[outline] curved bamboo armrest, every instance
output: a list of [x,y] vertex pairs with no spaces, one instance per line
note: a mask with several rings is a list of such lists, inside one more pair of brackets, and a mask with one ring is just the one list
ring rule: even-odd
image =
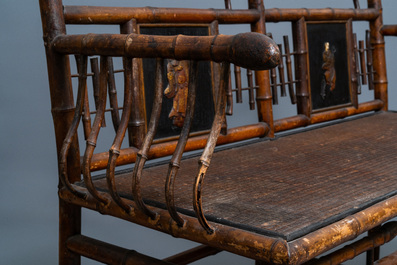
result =
[[382,35],[387,36],[397,36],[397,25],[386,25],[382,26],[382,27],[380,31]]
[[[189,75],[191,79],[189,83],[187,109],[188,116],[185,120],[181,134],[170,164],[168,173],[166,177],[166,204],[171,217],[181,228],[186,222],[177,213],[174,200],[174,184],[183,152],[187,143],[194,111],[194,107],[197,76],[197,61],[204,60],[209,60],[222,63],[216,111],[212,127],[206,146],[200,159],[200,165],[194,186],[193,207],[200,223],[210,235],[214,232],[204,216],[201,199],[201,187],[215,147],[221,128],[225,113],[227,84],[229,79],[230,63],[255,70],[265,70],[276,67],[280,61],[280,54],[279,49],[275,42],[265,35],[257,33],[244,33],[230,36],[223,35],[209,36],[160,36],[129,34],[104,34],[64,35],[56,37],[51,44],[55,51],[65,54],[79,54],[81,62],[79,80],[79,92],[78,105],[82,106],[84,101],[84,90],[86,82],[87,55],[101,55],[100,87],[102,92],[99,96],[101,107],[96,114],[93,128],[88,136],[86,150],[83,161],[83,171],[84,179],[88,192],[101,204],[108,205],[110,201],[109,195],[126,213],[131,213],[133,206],[126,203],[122,200],[116,189],[115,174],[116,161],[120,153],[120,147],[126,131],[130,114],[133,84],[132,83],[132,58],[157,58],[156,68],[155,97],[147,134],[139,151],[132,175],[132,192],[136,207],[153,220],[157,218],[157,213],[146,207],[141,192],[141,185],[142,171],[155,135],[161,110],[164,64],[164,58],[180,60],[190,60],[190,68]],[[125,75],[124,102],[125,108],[113,144],[110,150],[106,174],[109,194],[101,193],[94,187],[90,173],[91,161],[99,131],[104,118],[104,107],[106,103],[106,83],[108,72],[108,56],[124,56]],[[79,107],[79,111],[75,113],[74,124],[64,145],[65,153],[62,157],[65,159],[69,147],[68,142],[75,135],[78,123],[82,114],[82,107]],[[66,187],[77,196],[85,198],[87,194],[79,192],[68,181],[67,172],[61,175],[61,179]]]
[[228,62],[246,68],[254,70],[266,70],[276,67],[280,61],[280,53],[278,47],[274,41],[265,35],[251,32],[233,35],[197,36],[187,36],[183,35],[171,36],[161,36],[130,34],[96,34],[74,35],[63,35],[56,37],[52,43],[53,48],[58,52],[68,54],[98,55],[111,56],[119,56],[141,58],[166,58],[180,60],[209,60],[217,62]]

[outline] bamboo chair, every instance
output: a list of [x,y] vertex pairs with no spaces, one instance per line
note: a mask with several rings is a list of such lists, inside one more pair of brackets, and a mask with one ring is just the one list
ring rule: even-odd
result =
[[[40,0],[59,167],[59,192],[60,226],[59,264],[80,264],[80,255],[108,264],[187,264],[224,250],[253,259],[258,264],[339,264],[367,251],[367,264],[373,264],[379,257],[379,247],[396,236],[397,224],[389,221],[397,215],[396,144],[393,133],[397,128],[397,114],[387,110],[387,83],[383,35],[396,35],[396,26],[382,26],[381,0],[368,0],[368,8],[361,8],[355,0],[353,9],[265,9],[261,0],[248,0],[248,10],[233,10],[230,1],[225,1],[225,9],[153,8],[126,8],[63,6],[61,0]],[[81,211],[82,207],[203,244],[198,248],[161,260],[84,236],[81,231]],[[230,129],[225,115],[233,115],[233,98],[240,104],[243,100],[243,93],[247,93],[249,109],[255,109],[259,122]],[[111,24],[120,26],[120,34],[66,34],[66,24]],[[291,22],[292,46],[287,35],[283,37],[283,45],[277,45],[266,31],[266,23]],[[109,152],[96,152],[99,132],[110,123],[103,118],[109,111],[114,134],[108,139]],[[274,106],[288,94],[290,103],[296,106],[296,115],[280,119],[273,117]],[[250,24],[252,32],[233,35],[218,35],[218,24]],[[352,27],[353,21],[369,21],[369,28],[363,41],[358,41]],[[119,107],[116,74],[121,71],[124,77],[123,105]],[[374,100],[360,103],[358,96],[365,87],[374,91]],[[321,254],[356,238],[367,231],[367,236],[320,258]],[[336,45],[319,33],[338,32],[332,38],[341,38]],[[122,70],[115,69],[113,57],[122,57]],[[167,109],[162,108],[164,95],[173,99]],[[247,86],[242,84],[242,68],[247,68]],[[75,57],[76,73],[71,73],[70,55]],[[231,81],[230,64],[234,64],[234,88]],[[201,149],[200,156],[182,154]],[[308,126],[297,133],[280,133]],[[171,156],[167,164],[155,159]],[[92,79],[92,94],[88,88],[88,79]],[[77,79],[77,87],[73,89],[72,77]],[[326,126],[309,126],[330,121]],[[122,147],[124,139],[128,139],[128,147]],[[353,119],[346,117],[366,113]],[[117,169],[128,164],[130,169]]]

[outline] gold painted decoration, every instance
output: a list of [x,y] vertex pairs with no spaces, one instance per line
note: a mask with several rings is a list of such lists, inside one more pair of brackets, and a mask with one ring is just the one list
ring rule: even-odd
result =
[[334,47],[330,48],[330,43],[325,41],[324,46],[324,50],[322,55],[323,57],[323,63],[322,67],[323,73],[323,78],[321,84],[321,95],[323,99],[325,98],[328,90],[331,91],[335,90],[336,83],[335,58],[334,55],[336,51]]
[[186,108],[188,91],[189,75],[189,61],[184,61],[170,60],[167,66],[167,77],[169,84],[163,94],[168,98],[173,98],[173,105],[170,113],[169,114],[169,118],[172,119],[173,125],[179,127],[183,127],[184,120],[186,116]]

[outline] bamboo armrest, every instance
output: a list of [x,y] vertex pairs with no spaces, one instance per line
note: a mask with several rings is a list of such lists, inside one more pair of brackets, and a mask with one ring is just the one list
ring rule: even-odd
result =
[[384,25],[381,29],[380,31],[382,35],[387,36],[397,36],[397,25]]
[[233,63],[239,66],[255,70],[266,70],[277,66],[280,60],[280,52],[275,42],[265,35],[257,33],[244,33],[235,35],[197,36],[186,36],[182,35],[172,36],[160,36],[129,34],[97,34],[75,35],[64,35],[56,37],[52,43],[53,48],[58,52],[68,54],[119,56],[146,58],[155,57],[182,60],[211,60],[217,62],[226,62]]

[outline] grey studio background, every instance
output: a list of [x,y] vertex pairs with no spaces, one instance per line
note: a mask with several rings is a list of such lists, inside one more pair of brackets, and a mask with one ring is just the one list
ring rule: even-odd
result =
[[[0,0],[0,7],[0,140],[0,264],[57,264],[58,227],[57,172],[55,143],[50,108],[50,100],[38,0]],[[197,245],[120,220],[83,210],[83,234],[142,252],[159,258],[163,258]],[[169,1],[151,0],[146,1],[134,0],[95,1],[85,0],[86,5],[149,6],[171,6],[224,8],[224,1],[220,0],[173,0]],[[397,38],[387,38],[386,47],[388,67],[390,109],[397,110],[397,50]],[[266,7],[326,7],[332,4],[333,7],[353,7],[353,2],[349,0],[281,0],[275,1],[265,0]],[[224,252],[194,264],[254,264],[253,261],[228,253]],[[383,0],[385,24],[397,23],[397,0]],[[268,25],[268,31],[272,32],[279,43],[285,31],[289,33],[289,25],[281,24]],[[233,122],[237,123],[247,119],[247,107],[235,107],[236,118]],[[232,34],[242,31],[249,31],[248,27],[225,26],[220,29],[223,34]],[[397,249],[397,240],[382,248],[382,256]],[[233,8],[246,8],[246,0],[232,0]],[[275,106],[275,114],[282,116],[295,108],[284,110]],[[361,256],[357,261],[346,262],[345,264],[363,264],[365,258]],[[73,0],[65,0],[65,4],[80,4],[84,1]],[[83,264],[98,264],[83,258]],[[359,32],[360,25],[354,24],[354,31]],[[360,0],[361,7],[366,7],[366,1]],[[363,35],[358,35],[359,39],[363,39]]]

